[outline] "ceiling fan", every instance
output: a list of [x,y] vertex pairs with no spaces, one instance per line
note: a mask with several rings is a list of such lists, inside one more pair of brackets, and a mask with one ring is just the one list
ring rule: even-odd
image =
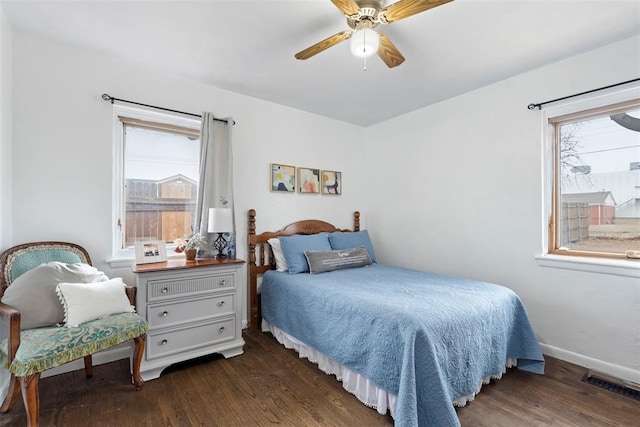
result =
[[342,31],[319,42],[297,53],[294,58],[301,60],[307,59],[347,39],[351,39],[351,50],[354,55],[365,58],[377,53],[389,68],[396,67],[405,61],[404,57],[383,32],[372,30],[380,24],[389,24],[425,11],[454,0],[400,0],[386,7],[383,6],[384,0],[331,0],[334,4],[347,18],[347,23],[351,30]]

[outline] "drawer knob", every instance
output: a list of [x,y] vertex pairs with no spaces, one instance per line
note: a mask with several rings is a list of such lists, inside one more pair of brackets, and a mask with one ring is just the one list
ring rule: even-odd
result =
[[220,334],[222,334],[223,333],[225,329],[224,327],[220,327],[219,331],[217,332]]
[[220,301],[218,304],[219,307],[223,307],[225,304],[225,302],[224,301]]
[[226,286],[226,280],[222,280],[220,283],[221,288],[222,286]]
[[161,317],[166,317],[168,315],[168,311],[164,311],[163,313],[162,311]]
[[164,294],[168,293],[168,288],[166,287],[164,288],[163,288],[161,292]]
[[160,345],[165,345],[169,342],[168,341],[167,339],[163,339],[160,343]]

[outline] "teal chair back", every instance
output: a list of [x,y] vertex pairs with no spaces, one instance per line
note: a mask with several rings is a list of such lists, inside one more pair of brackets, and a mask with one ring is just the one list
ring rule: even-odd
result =
[[15,246],[3,252],[0,258],[0,267],[2,270],[0,273],[0,296],[3,294],[5,289],[19,276],[41,264],[56,261],[66,263],[82,263],[91,264],[91,260],[89,255],[85,249],[78,245],[72,243],[48,241],[49,242],[37,242],[24,244]]

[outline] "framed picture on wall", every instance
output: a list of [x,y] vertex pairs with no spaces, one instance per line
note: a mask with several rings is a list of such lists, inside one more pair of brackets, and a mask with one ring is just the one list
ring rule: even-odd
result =
[[271,191],[280,192],[295,192],[296,180],[296,168],[293,166],[271,163]]
[[145,264],[150,263],[163,262],[167,260],[166,246],[164,241],[155,240],[153,241],[139,241],[135,242],[135,252],[136,264]]
[[338,171],[329,171],[323,170],[321,173],[321,180],[322,184],[321,189],[321,193],[324,195],[342,195],[342,173]]
[[298,192],[304,194],[320,194],[320,170],[318,169],[307,168],[297,167],[298,183]]

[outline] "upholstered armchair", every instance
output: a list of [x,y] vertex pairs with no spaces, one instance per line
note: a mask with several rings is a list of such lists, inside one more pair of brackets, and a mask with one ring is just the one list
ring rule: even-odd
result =
[[[79,245],[63,242],[37,242],[13,246],[0,255],[0,311],[0,367],[8,369],[11,375],[8,393],[1,407],[0,412],[8,412],[14,405],[21,389],[29,426],[37,426],[39,422],[39,399],[38,384],[41,372],[80,358],[84,358],[85,374],[88,379],[92,376],[92,354],[130,340],[135,343],[131,362],[133,383],[136,390],[140,390],[143,385],[140,369],[148,325],[145,319],[134,312],[135,298],[135,288],[123,285],[113,287],[107,277],[101,278],[104,289],[111,289],[111,295],[101,296],[88,304],[80,299],[93,297],[85,292],[100,287],[91,283],[80,286],[77,281],[73,285],[83,293],[79,298],[64,300],[65,295],[70,298],[72,293],[62,294],[62,285],[48,284],[46,289],[44,283],[52,279],[46,270],[39,280],[28,280],[41,269],[51,265],[60,268],[91,268],[90,274],[98,271],[91,266],[91,259],[86,250]],[[114,308],[115,313],[106,316],[99,312],[95,316],[69,322],[72,308],[70,304],[79,302],[85,306],[99,309],[103,306],[108,306],[112,300],[117,301],[122,309]],[[41,320],[33,319],[47,312],[47,305],[56,309],[63,309],[64,323],[40,326]],[[7,302],[16,300],[18,291],[28,293],[19,297],[30,299],[22,313]],[[34,311],[29,319],[25,311]],[[58,301],[50,301],[58,296]],[[15,287],[8,291],[15,282]]]

